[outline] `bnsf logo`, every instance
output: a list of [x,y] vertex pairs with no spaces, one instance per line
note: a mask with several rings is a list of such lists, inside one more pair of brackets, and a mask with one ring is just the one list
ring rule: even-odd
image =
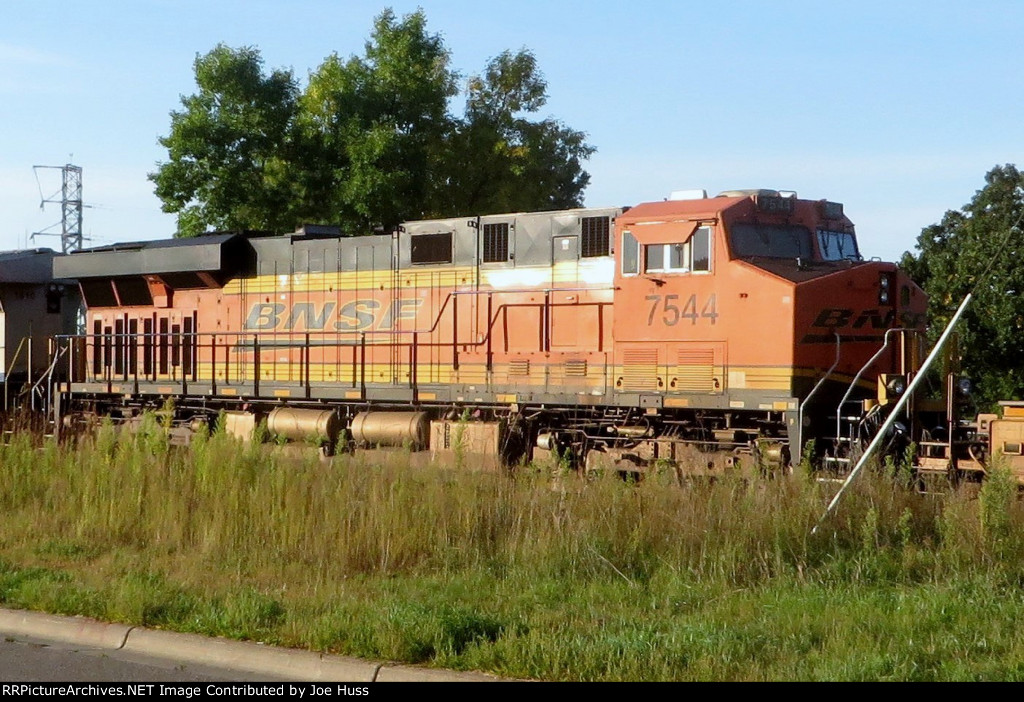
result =
[[338,307],[336,302],[326,302],[320,306],[310,302],[299,302],[288,305],[284,303],[257,303],[252,305],[244,325],[244,329],[261,331],[276,330],[290,331],[301,328],[311,331],[340,331],[345,332],[391,330],[395,328],[397,320],[414,320],[423,303],[423,299],[399,299],[388,303],[372,299],[358,299],[346,303]]
[[[864,310],[858,313],[851,309],[833,308],[826,308],[821,311],[811,326],[833,329],[849,327],[855,329],[860,329],[867,327],[874,329],[888,329],[892,327],[897,318],[896,311],[891,309],[884,312],[877,309]],[[924,326],[924,315],[905,310],[899,316],[900,326],[906,328],[916,328]]]
[[[925,315],[905,310],[897,316],[896,310],[886,310],[872,309],[856,312],[852,309],[838,308],[827,308],[822,310],[812,324],[812,328],[825,329],[834,332],[841,330],[862,330],[869,333],[856,334],[844,333],[840,339],[849,342],[879,342],[883,337],[880,332],[897,326],[909,329],[923,328],[925,323]],[[825,334],[819,333],[808,333],[801,340],[801,344],[830,344],[835,342],[834,333]]]

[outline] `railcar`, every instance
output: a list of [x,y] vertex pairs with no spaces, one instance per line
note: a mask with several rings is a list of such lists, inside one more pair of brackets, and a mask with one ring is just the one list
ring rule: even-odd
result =
[[277,436],[348,447],[400,446],[442,454],[458,450],[509,464],[556,453],[581,466],[639,470],[659,460],[682,466],[696,448],[715,458],[700,462],[703,471],[758,470],[790,464],[810,438],[836,462],[883,411],[918,357],[927,301],[923,292],[894,264],[864,258],[842,204],[774,190],[741,190],[718,194],[685,193],[628,208],[591,208],[406,222],[391,233],[346,236],[333,227],[306,226],[288,235],[242,232],[112,245],[75,252],[54,262],[55,275],[78,281],[86,309],[84,333],[63,336],[57,412],[72,418],[89,412],[127,418],[172,399],[177,422],[193,424],[224,412],[231,432],[246,433],[263,420]]

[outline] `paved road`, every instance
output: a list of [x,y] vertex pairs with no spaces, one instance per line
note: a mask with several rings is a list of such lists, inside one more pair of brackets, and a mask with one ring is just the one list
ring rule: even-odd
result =
[[263,645],[255,643],[169,632],[87,619],[0,608],[0,682],[48,682],[63,681],[150,682],[154,681],[257,682],[305,681],[362,682],[492,682],[500,678],[478,673],[421,668]]
[[35,639],[7,637],[0,641],[0,682],[58,682],[63,681],[92,682],[272,682],[285,680],[271,676],[142,655],[127,651],[104,648],[92,648],[54,641]]

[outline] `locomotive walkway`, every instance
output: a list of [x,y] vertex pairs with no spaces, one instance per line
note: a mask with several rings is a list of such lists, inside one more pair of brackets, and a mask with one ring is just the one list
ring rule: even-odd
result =
[[81,617],[60,616],[28,611],[0,609],[0,636],[59,642],[82,648],[125,652],[173,660],[182,664],[213,666],[243,673],[265,675],[271,678],[309,682],[318,681],[347,682],[494,682],[502,679],[490,675],[397,665],[219,638],[206,637],[98,621]]

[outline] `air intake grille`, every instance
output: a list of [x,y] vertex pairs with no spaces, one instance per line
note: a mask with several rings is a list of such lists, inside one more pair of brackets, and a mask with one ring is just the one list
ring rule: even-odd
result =
[[565,376],[570,377],[586,377],[587,373],[587,361],[585,360],[570,360],[565,362]]
[[509,225],[505,223],[483,224],[483,263],[504,262],[509,260]]
[[678,351],[676,372],[677,382],[675,389],[694,392],[708,393],[714,391],[714,349],[687,349]]
[[520,376],[528,376],[530,373],[530,363],[529,359],[514,359],[510,362],[509,371],[509,375]]
[[623,388],[635,390],[658,390],[658,349],[628,349],[624,351],[623,382]]
[[582,238],[582,247],[581,256],[585,258],[590,257],[606,256],[610,255],[609,237],[610,225],[610,217],[586,217],[581,220]]

